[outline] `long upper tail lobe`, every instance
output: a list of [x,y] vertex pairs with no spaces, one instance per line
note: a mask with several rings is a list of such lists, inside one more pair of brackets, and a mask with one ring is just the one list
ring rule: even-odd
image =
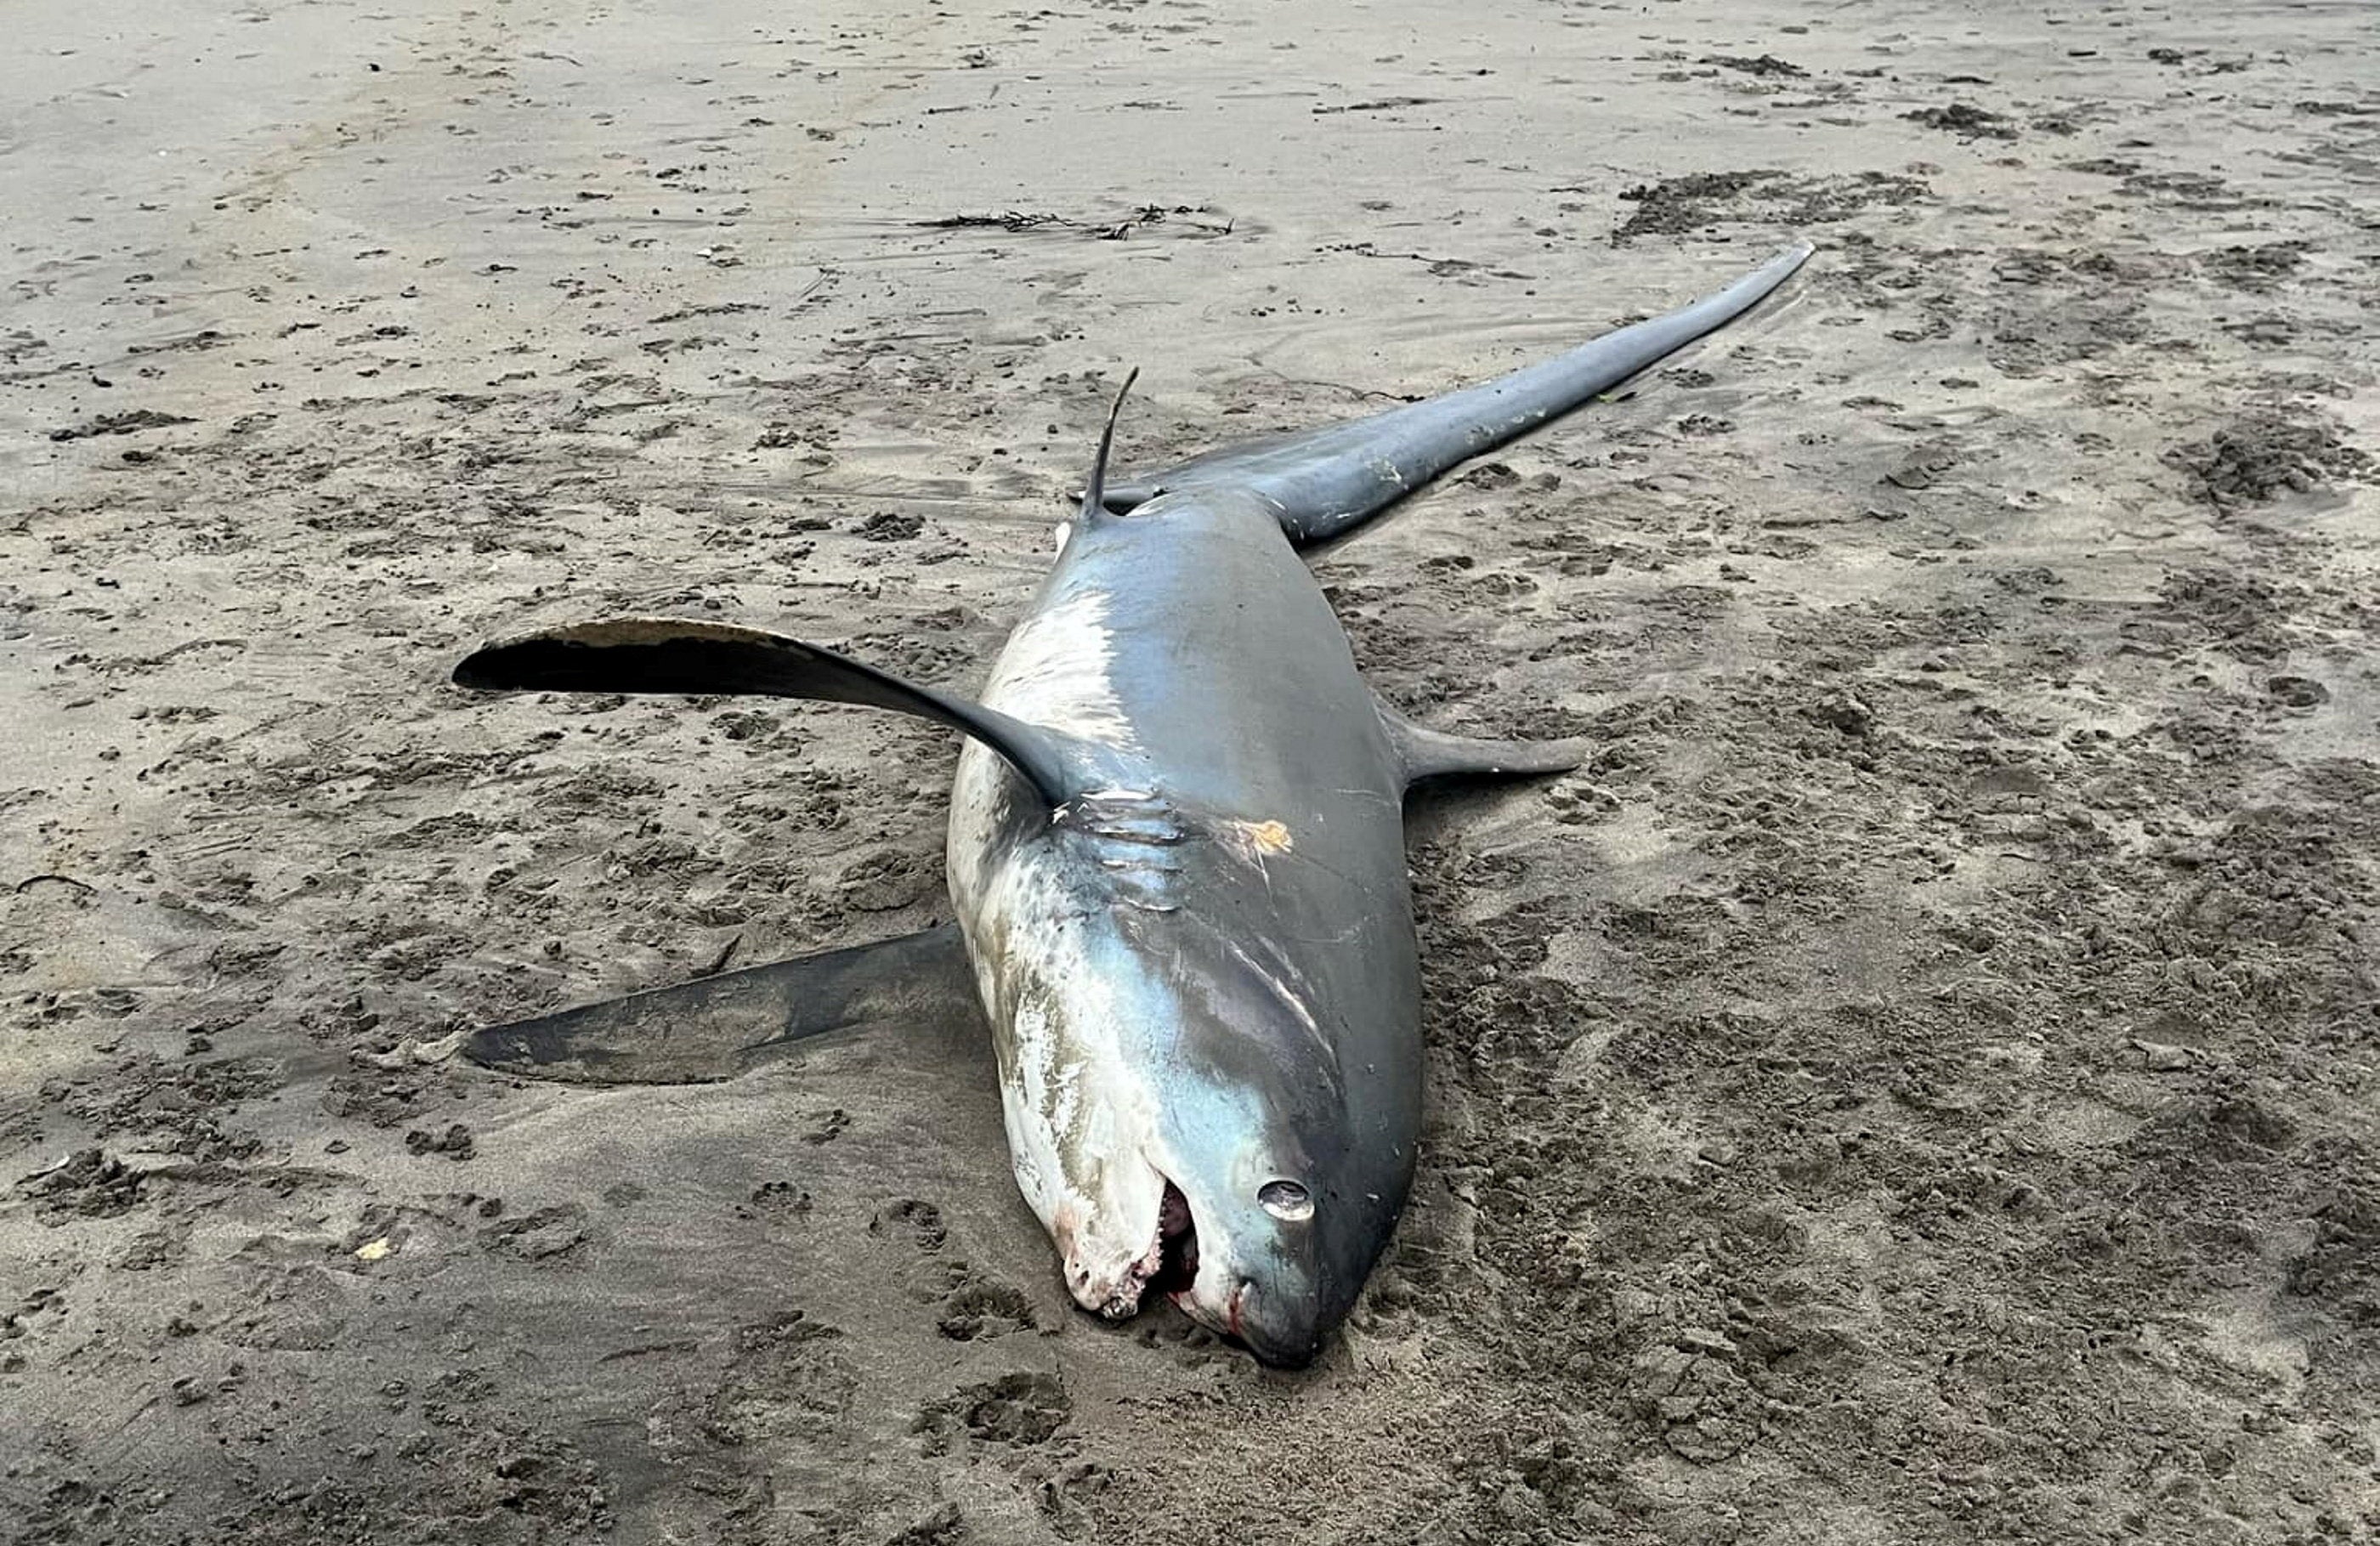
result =
[[1796,272],[1815,250],[1802,242],[1785,250],[1733,285],[1671,312],[1616,330],[1564,355],[1471,387],[1362,419],[1256,444],[1222,447],[1152,477],[1108,485],[1104,506],[1121,512],[1160,493],[1223,483],[1255,491],[1277,504],[1285,530],[1301,546],[1349,530],[1448,469],[1569,411],[1751,310]]

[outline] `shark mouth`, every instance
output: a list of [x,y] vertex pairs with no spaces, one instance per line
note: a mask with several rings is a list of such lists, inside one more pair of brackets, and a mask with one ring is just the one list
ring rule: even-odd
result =
[[1197,1282],[1197,1223],[1190,1216],[1190,1201],[1172,1182],[1167,1182],[1163,1196],[1157,1203],[1157,1236],[1149,1240],[1149,1248],[1123,1269],[1123,1276],[1102,1296],[1083,1292],[1088,1282],[1078,1268],[1069,1268],[1075,1278],[1075,1295],[1087,1310],[1095,1310],[1108,1320],[1123,1320],[1138,1313],[1153,1291],[1180,1300]]
[[[1167,1296],[1193,1321],[1227,1338],[1245,1340],[1243,1319],[1249,1284],[1241,1283],[1217,1303],[1211,1295],[1202,1299],[1198,1291],[1200,1249],[1196,1220],[1185,1194],[1164,1178],[1155,1236],[1147,1251],[1126,1268],[1123,1280],[1097,1309],[1104,1318],[1116,1321],[1131,1317],[1146,1305],[1151,1292]],[[1082,1300],[1088,1309],[1093,1300]]]
[[1158,1265],[1147,1281],[1147,1288],[1170,1296],[1188,1291],[1196,1282],[1198,1264],[1198,1242],[1195,1221],[1185,1196],[1169,1180],[1164,1187],[1154,1251]]
[[[1196,1225],[1185,1196],[1169,1180],[1164,1185],[1155,1235],[1148,1250],[1126,1268],[1124,1274],[1096,1309],[1106,1319],[1122,1320],[1137,1313],[1151,1292],[1175,1296],[1188,1292],[1196,1282],[1198,1256]],[[1085,1298],[1087,1308],[1095,1302]]]

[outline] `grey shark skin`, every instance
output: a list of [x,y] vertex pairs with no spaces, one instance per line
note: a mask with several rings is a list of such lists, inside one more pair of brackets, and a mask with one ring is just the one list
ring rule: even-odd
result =
[[1199,1255],[1183,1308],[1274,1362],[1304,1362],[1354,1299],[1406,1194],[1419,1122],[1419,977],[1401,827],[1405,770],[1337,621],[1261,496],[1223,490],[1157,496],[1129,517],[1093,511],[1079,520],[1041,596],[992,671],[987,704],[1098,743],[1114,758],[1110,775],[1050,812],[978,745],[962,750],[949,842],[949,878],[999,1052],[1007,1133],[1026,1199],[1064,1253],[1067,1286],[1087,1309],[1128,1315],[1166,1263],[1160,1215],[1169,1184],[1184,1199]]
[[[1716,296],[1488,383],[1347,424],[1204,456],[1150,479],[1106,486],[1113,416],[1055,566],[996,662],[979,703],[918,688],[800,641],[714,624],[638,619],[564,628],[487,647],[456,668],[456,681],[480,688],[771,694],[865,703],[921,714],[964,731],[946,854],[959,938],[996,1050],[1011,1162],[1023,1195],[1060,1248],[1067,1288],[1084,1308],[1117,1319],[1166,1292],[1194,1319],[1279,1366],[1310,1362],[1347,1314],[1390,1236],[1414,1175],[1421,1115],[1420,972],[1402,830],[1406,791],[1435,776],[1539,774],[1577,765],[1585,744],[1480,742],[1416,726],[1376,699],[1297,547],[1345,532],[1445,469],[1583,403],[1755,305],[1809,256],[1797,245]],[[591,1078],[634,1077],[638,1044],[667,1039],[668,1078],[732,1072],[766,1050],[849,1021],[842,1001],[933,980],[924,962],[946,930],[884,946],[886,982],[868,990],[864,952],[788,962],[480,1033],[472,1054],[495,1065]]]

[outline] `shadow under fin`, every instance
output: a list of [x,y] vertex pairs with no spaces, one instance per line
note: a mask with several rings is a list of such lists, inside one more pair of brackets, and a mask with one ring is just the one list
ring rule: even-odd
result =
[[960,1014],[980,1020],[974,982],[957,925],[944,924],[917,933],[712,976],[476,1031],[463,1046],[465,1056],[490,1068],[539,1078],[586,1084],[681,1084],[722,1081],[785,1054],[808,1039],[871,1023]]

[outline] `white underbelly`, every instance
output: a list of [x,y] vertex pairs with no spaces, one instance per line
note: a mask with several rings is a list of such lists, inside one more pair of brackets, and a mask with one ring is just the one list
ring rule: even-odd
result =
[[[1064,874],[1062,848],[1034,839],[1050,820],[1036,793],[992,750],[972,740],[962,750],[953,786],[947,850],[949,884],[999,1058],[1004,1124],[1019,1190],[1068,1258],[1070,1287],[1088,1304],[1123,1278],[1152,1237],[1162,1183],[1148,1162],[1159,1118],[1147,1070],[1119,1033],[1134,1020],[1102,951],[1108,919],[1081,903],[1080,878]],[[985,704],[1014,718],[1100,746],[1129,765],[1140,749],[1113,683],[1114,648],[1105,591],[1080,590],[1026,619],[1004,647],[981,697]]]

